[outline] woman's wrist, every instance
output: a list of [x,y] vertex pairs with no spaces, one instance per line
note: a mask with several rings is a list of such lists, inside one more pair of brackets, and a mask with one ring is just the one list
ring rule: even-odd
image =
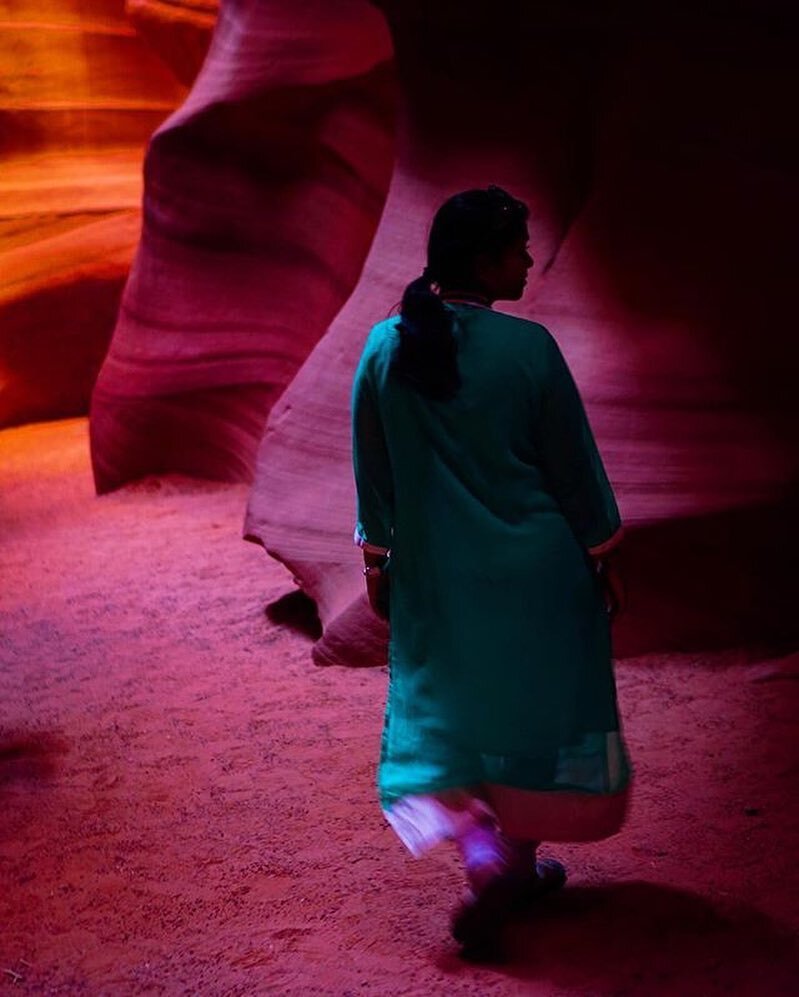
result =
[[385,553],[377,553],[363,550],[364,570],[364,574],[366,574],[367,569],[376,568],[383,570],[387,565],[389,558]]

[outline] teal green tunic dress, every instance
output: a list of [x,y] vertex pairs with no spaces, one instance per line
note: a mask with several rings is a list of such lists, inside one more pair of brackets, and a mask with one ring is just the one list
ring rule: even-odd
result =
[[452,401],[430,401],[392,375],[389,367],[399,339],[397,316],[371,329],[355,376],[352,395],[353,457],[358,503],[356,538],[366,547],[389,550],[390,605],[389,682],[378,781],[381,803],[386,811],[404,797],[490,783],[537,791],[616,792],[625,786],[629,772],[620,740],[608,615],[589,553],[611,546],[620,533],[620,515],[574,381],[553,337],[539,324],[481,307],[447,304],[454,311],[461,389]]

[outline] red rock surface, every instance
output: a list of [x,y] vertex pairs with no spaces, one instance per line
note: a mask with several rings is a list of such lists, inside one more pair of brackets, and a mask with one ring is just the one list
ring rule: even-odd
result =
[[92,453],[99,492],[146,473],[171,470],[230,480],[249,480],[266,414],[348,296],[357,279],[381,212],[393,160],[393,78],[387,63],[391,45],[380,14],[364,0],[335,4],[252,3],[224,2],[206,62],[185,103],[155,135],[146,154],[143,235],[124,295],[111,347],[95,387],[92,406]]
[[399,300],[404,284],[422,271],[426,227],[438,203],[455,190],[496,181],[530,204],[535,276],[524,302],[507,310],[545,322],[559,340],[582,390],[628,525],[632,611],[618,631],[619,652],[733,642],[790,628],[795,502],[789,501],[796,474],[795,356],[792,321],[799,205],[796,169],[787,144],[784,101],[796,82],[788,9],[775,5],[696,10],[680,4],[584,11],[550,5],[507,5],[505,17],[481,4],[437,5],[386,3],[403,95],[396,167],[388,200],[358,287],[268,418],[245,530],[290,567],[317,604],[326,630],[317,660],[347,660],[346,647],[366,647],[360,635],[376,625],[360,599],[362,581],[350,538],[354,504],[349,458],[348,392],[365,332]]
[[206,56],[219,8],[219,0],[125,0],[125,11],[130,21],[181,81],[188,86],[193,82]]
[[568,863],[571,882],[544,912],[512,926],[508,965],[480,966],[459,961],[448,933],[449,912],[461,895],[463,878],[453,851],[445,847],[416,863],[381,819],[373,786],[386,681],[385,669],[312,668],[307,637],[268,619],[263,609],[294,589],[288,572],[238,535],[247,486],[154,477],[96,499],[89,464],[86,420],[18,427],[0,433],[0,492],[3,507],[0,594],[0,959],[5,995],[154,994],[407,997],[553,997],[621,994],[639,997],[790,997],[797,978],[799,797],[796,793],[797,656],[774,662],[742,653],[651,655],[619,665],[620,705],[637,775],[630,818],[621,834],[601,844],[546,848]]
[[150,51],[125,17],[122,0],[93,0],[89,2],[19,0],[0,4],[0,69],[4,80],[0,93],[0,359],[0,425],[84,412],[113,327],[120,293],[138,237],[142,147],[147,137],[185,92],[168,68]]

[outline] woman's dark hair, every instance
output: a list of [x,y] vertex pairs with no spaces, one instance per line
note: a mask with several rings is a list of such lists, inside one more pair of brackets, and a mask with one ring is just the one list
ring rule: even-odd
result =
[[409,283],[404,292],[400,308],[399,345],[392,362],[392,372],[428,398],[445,401],[454,397],[461,385],[457,364],[457,346],[453,331],[453,314],[431,287],[435,284],[448,290],[467,290],[473,285],[475,261],[478,256],[499,257],[513,241],[524,234],[529,212],[525,204],[498,187],[491,184],[487,189],[472,189],[452,196],[437,211],[430,229],[427,251],[427,264],[422,275]]

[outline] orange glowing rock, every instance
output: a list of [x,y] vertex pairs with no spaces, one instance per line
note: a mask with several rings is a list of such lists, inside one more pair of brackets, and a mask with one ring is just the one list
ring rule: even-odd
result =
[[0,101],[0,132],[4,144],[0,173],[0,425],[86,412],[90,391],[109,341],[122,286],[138,238],[142,148],[146,138],[185,92],[168,68],[150,51],[126,19],[120,3],[23,0],[0,8],[0,66],[4,81]]

